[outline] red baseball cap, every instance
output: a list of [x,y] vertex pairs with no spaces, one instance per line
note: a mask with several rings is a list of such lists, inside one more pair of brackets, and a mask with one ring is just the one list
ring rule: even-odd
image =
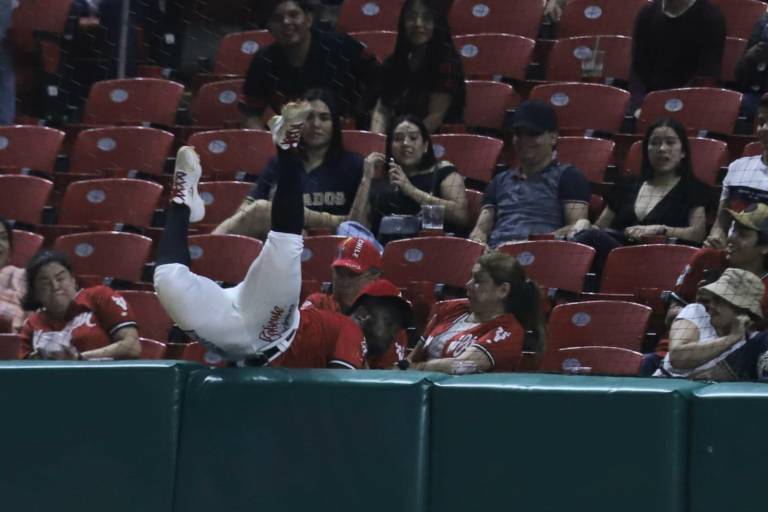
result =
[[376,270],[380,271],[382,267],[382,260],[377,248],[372,242],[362,238],[348,237],[339,245],[337,257],[332,263],[332,267],[343,267],[351,270],[357,273],[364,273],[372,268]]
[[412,326],[412,307],[411,302],[404,298],[399,288],[389,281],[383,278],[378,278],[363,287],[356,297],[353,303],[353,308],[364,296],[385,298],[387,297],[396,299],[400,305],[404,310],[406,314],[406,323]]

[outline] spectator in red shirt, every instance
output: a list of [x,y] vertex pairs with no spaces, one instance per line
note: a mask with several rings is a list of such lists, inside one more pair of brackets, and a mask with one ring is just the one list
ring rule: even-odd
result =
[[79,290],[70,263],[65,254],[47,250],[39,253],[30,260],[26,268],[27,282],[27,293],[22,302],[26,310],[35,311],[27,320],[21,329],[22,343],[22,357],[45,359],[127,359],[138,358],[141,350],[136,321],[125,299],[113,290],[103,285]]
[[545,342],[545,328],[539,305],[539,295],[538,286],[526,276],[523,269],[511,255],[498,252],[490,252],[481,256],[473,268],[472,275],[466,286],[468,299],[446,301],[435,305],[424,335],[407,362],[399,365],[403,369],[407,368],[458,374],[491,371],[513,371],[517,369],[522,353],[525,331],[531,331],[535,334],[534,350],[541,356]]

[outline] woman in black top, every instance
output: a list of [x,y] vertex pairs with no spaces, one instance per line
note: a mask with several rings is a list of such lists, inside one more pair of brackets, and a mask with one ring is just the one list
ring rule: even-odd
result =
[[621,183],[607,198],[607,206],[590,230],[583,231],[575,236],[574,240],[593,246],[597,251],[595,262],[597,268],[602,268],[602,263],[611,249],[623,244],[638,241],[647,236],[659,235],[700,244],[706,235],[706,219],[705,208],[710,194],[706,186],[693,176],[690,147],[685,129],[679,122],[669,118],[661,118],[649,127],[642,142],[642,165],[640,178]]
[[372,117],[371,130],[378,133],[386,133],[391,120],[399,115],[411,114],[421,118],[430,133],[436,132],[443,122],[452,123],[462,123],[465,100],[464,75],[461,60],[453,44],[444,10],[432,0],[406,0],[400,14],[397,39],[394,53],[386,59],[382,67],[381,92]]
[[415,116],[406,115],[395,120],[388,134],[386,145],[387,155],[372,153],[364,160],[363,175],[348,219],[361,223],[377,234],[381,220],[385,216],[395,214],[418,214],[423,205],[444,205],[446,231],[456,231],[465,228],[468,220],[466,191],[462,177],[450,162],[436,160],[431,139],[423,121]]

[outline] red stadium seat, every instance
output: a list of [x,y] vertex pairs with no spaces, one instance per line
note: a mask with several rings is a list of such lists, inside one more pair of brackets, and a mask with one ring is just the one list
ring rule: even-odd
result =
[[449,12],[449,23],[454,34],[508,33],[536,39],[543,14],[543,2],[539,0],[454,0]]
[[23,268],[26,266],[28,260],[42,248],[45,239],[41,235],[27,231],[14,229],[13,234],[12,252],[8,264]]
[[736,81],[735,72],[735,68],[737,63],[744,54],[747,46],[747,40],[739,38],[727,37],[725,41],[724,53],[721,63],[720,80],[725,83],[732,83]]
[[[222,357],[215,352],[209,350],[202,344],[198,342],[189,342],[182,345],[178,358],[183,360],[194,361],[210,366],[224,367],[226,364]],[[177,344],[167,344],[168,348],[170,349],[172,345],[179,345]],[[175,346],[173,350],[177,350]]]
[[274,42],[274,38],[268,30],[253,30],[227,34],[221,39],[214,62],[213,73],[220,75],[228,74],[241,76],[245,76],[252,60],[254,55],[262,48]]
[[[725,142],[713,139],[693,137],[689,137],[689,142],[691,149],[692,168],[695,176],[704,183],[713,187],[717,187],[720,168],[727,165],[729,161],[728,147]],[[642,141],[637,141],[631,146],[625,161],[625,172],[630,175],[640,176],[642,161]]]
[[506,111],[517,106],[520,102],[520,97],[511,85],[499,82],[470,80],[466,82],[466,104],[464,112],[464,122],[467,126],[475,128],[485,128],[497,130],[502,130]]
[[612,35],[633,36],[634,22],[636,16],[642,7],[649,3],[649,0],[623,0],[619,2],[612,0],[569,0],[564,9],[557,27],[558,38],[586,35]]
[[725,18],[726,30],[726,36],[747,39],[750,37],[754,24],[766,10],[766,3],[756,0],[712,0],[711,2],[719,8]]
[[166,159],[170,154],[174,140],[173,134],[159,129],[131,126],[109,127],[89,129],[78,133],[70,158],[69,170],[76,173],[107,173],[107,175],[116,177],[131,176],[138,172],[156,175],[161,175],[164,171]]
[[198,189],[206,207],[204,221],[205,225],[217,225],[235,213],[254,185],[248,182],[224,181],[217,181],[215,182],[200,182]]
[[552,309],[548,322],[548,338],[544,359],[547,360],[549,354],[563,348],[591,346],[608,346],[640,351],[651,316],[651,308],[637,303],[621,301],[592,301],[590,302],[577,302],[559,305]]
[[332,275],[331,263],[337,257],[339,245],[347,237],[332,235],[323,235],[319,236],[304,237],[304,247],[301,258],[302,262],[302,279],[306,281],[315,281],[319,283],[330,282]]
[[0,126],[0,170],[34,170],[48,172],[53,171],[65,135],[63,131],[41,126],[18,126]]
[[[532,58],[535,41],[528,37],[500,33],[496,34],[485,33],[468,35],[454,36],[454,44],[461,57],[465,75],[472,78],[487,79],[501,77],[506,77],[521,81],[525,79],[526,72]],[[500,58],[503,54],[504,58]]]
[[243,280],[251,264],[259,254],[263,246],[261,241],[253,238],[239,235],[194,235],[189,237],[189,246],[191,258],[191,271],[222,283],[235,284]]
[[120,294],[123,296],[129,305],[137,321],[139,334],[155,340],[164,341],[168,339],[169,332],[173,325],[173,321],[167,314],[155,293],[151,291],[125,290],[121,290]]
[[397,31],[400,12],[405,0],[343,0],[336,28],[339,32],[355,32],[380,30]]
[[596,48],[604,52],[603,77],[600,81],[611,78],[628,81],[630,71],[632,39],[628,37],[618,36],[594,36],[572,37],[560,39],[555,42],[549,54],[546,75],[547,80],[554,81],[578,81],[582,80],[581,69],[581,60],[592,58],[592,51]]
[[643,354],[637,351],[616,347],[591,346],[589,347],[570,347],[551,352],[543,361],[540,370],[546,372],[552,372],[570,374],[611,375],[618,376],[638,376],[643,362]]
[[9,35],[17,50],[31,51],[35,49],[35,32],[43,32],[49,34],[62,35],[65,31],[69,21],[72,8],[73,0],[21,0],[12,11],[12,22],[13,29]]
[[165,356],[166,348],[166,344],[162,342],[144,337],[140,337],[141,352],[139,358],[140,359],[163,359]]
[[83,123],[91,125],[138,124],[153,123],[164,126],[174,126],[177,110],[184,88],[182,84],[166,80],[149,78],[131,78],[95,82],[92,86],[86,102]]
[[149,226],[162,193],[162,186],[151,181],[123,178],[109,178],[75,182],[68,186],[62,200],[58,221],[61,225],[88,225],[92,223],[123,223],[135,226]]
[[240,173],[247,173],[258,175],[264,168],[270,159],[276,155],[275,147],[270,132],[260,130],[232,129],[201,132],[193,134],[188,140],[188,144],[195,147],[199,154],[204,176],[210,176],[217,180],[231,180],[237,178]]
[[613,162],[614,142],[606,139],[582,137],[574,137],[568,136],[558,138],[557,149],[557,161],[573,165],[582,171],[587,180],[594,183],[604,183],[606,168]]
[[386,153],[386,136],[384,135],[368,131],[356,130],[343,130],[342,132],[344,149],[358,153],[364,157],[373,152]]
[[594,258],[595,251],[592,247],[574,242],[553,240],[507,242],[496,248],[500,251],[514,256],[526,272],[527,276],[542,287],[559,289],[576,292],[583,291],[585,277],[591,266]]
[[22,340],[20,335],[8,333],[2,333],[0,336],[0,360],[14,360],[19,359],[21,354]]
[[41,222],[43,209],[46,204],[53,189],[53,183],[48,180],[33,176],[17,175],[0,175],[0,216],[29,224],[36,224]]
[[697,250],[695,247],[680,245],[650,244],[646,245],[625,246],[613,249],[608,255],[602,278],[601,293],[637,294],[644,289],[673,290],[678,278]]
[[190,114],[193,125],[197,125],[223,128],[230,125],[234,126],[240,122],[241,116],[238,106],[238,99],[242,93],[243,79],[212,82],[205,84],[197,91],[190,107]]
[[743,151],[742,156],[743,157],[761,155],[763,152],[763,147],[761,142],[757,141],[753,141],[746,145]]
[[533,88],[529,98],[549,102],[554,108],[557,114],[560,131],[577,132],[591,129],[611,133],[619,133],[630,98],[630,94],[626,91],[609,85],[569,82],[565,83],[543,84]]
[[54,249],[66,253],[72,263],[74,272],[78,276],[90,276],[109,277],[127,281],[140,282],[145,263],[149,260],[152,243],[150,238],[133,233],[113,232],[89,232],[66,235],[58,237],[54,244]]
[[467,196],[468,220],[468,226],[474,227],[476,223],[482,208],[482,200],[484,196],[482,191],[471,189],[467,189],[466,192]]
[[379,62],[383,62],[388,57],[393,54],[397,36],[397,31],[379,30],[372,31],[366,31],[354,32],[349,34],[366,46],[369,52],[373,54]]
[[644,98],[641,108],[641,114],[637,124],[636,132],[640,134],[644,133],[649,125],[661,117],[671,117],[677,119],[691,132],[706,130],[723,134],[732,134],[738,117],[742,96],[739,92],[724,89],[701,87],[696,88],[684,88],[655,91],[650,93]]
[[496,165],[501,155],[503,144],[501,140],[491,137],[468,134],[440,134],[431,136],[436,158],[449,161],[455,165],[461,175],[467,178],[487,183],[491,178]]

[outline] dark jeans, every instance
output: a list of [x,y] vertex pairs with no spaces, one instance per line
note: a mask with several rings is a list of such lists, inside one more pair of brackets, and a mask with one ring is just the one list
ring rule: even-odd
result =
[[622,241],[615,236],[599,229],[589,229],[580,232],[574,236],[573,241],[593,247],[596,251],[591,270],[596,276],[595,282],[599,284],[609,252],[613,249],[623,245]]

